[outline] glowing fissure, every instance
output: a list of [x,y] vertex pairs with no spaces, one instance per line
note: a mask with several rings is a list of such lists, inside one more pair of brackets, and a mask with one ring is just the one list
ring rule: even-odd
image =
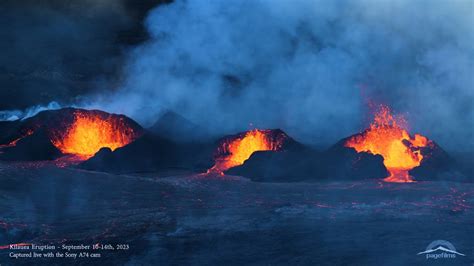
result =
[[389,182],[414,182],[412,178],[409,174],[410,170],[420,165],[423,159],[421,148],[431,144],[431,141],[422,135],[416,134],[412,138],[405,128],[403,119],[395,119],[387,106],[381,106],[380,111],[376,114],[374,119],[369,128],[362,133],[351,137],[344,146],[353,148],[358,152],[366,152],[382,156],[384,159],[384,164],[390,175],[383,180]]
[[260,130],[256,129],[247,132],[241,137],[224,141],[220,146],[218,151],[219,155],[215,158],[215,164],[212,168],[208,170],[208,173],[222,173],[231,168],[243,164],[255,151],[270,151],[268,150],[276,151],[281,149],[284,140],[279,138],[275,139],[271,137],[271,130]]

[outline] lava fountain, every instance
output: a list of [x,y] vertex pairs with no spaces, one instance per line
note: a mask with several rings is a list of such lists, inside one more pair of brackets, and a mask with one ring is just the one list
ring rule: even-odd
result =
[[218,148],[214,166],[208,170],[208,173],[218,173],[223,174],[223,172],[231,168],[243,164],[255,151],[276,151],[281,150],[285,136],[278,134],[274,134],[274,131],[270,130],[263,130],[255,129],[243,133],[233,138],[224,139]]
[[110,116],[104,116],[94,112],[76,110],[71,124],[67,126],[65,131],[57,131],[53,133],[52,142],[62,153],[75,155],[83,159],[89,158],[102,148],[107,147],[113,150],[128,144],[138,137],[138,133],[133,128],[128,126],[122,117],[109,115]]
[[370,127],[360,134],[355,135],[349,138],[344,146],[353,148],[358,152],[366,152],[382,156],[384,165],[391,174],[383,180],[389,182],[415,182],[409,174],[410,170],[420,165],[423,159],[423,155],[421,152],[421,148],[431,145],[432,142],[422,135],[416,134],[412,138],[406,130],[406,124],[402,118],[397,119],[392,116],[390,109],[386,106],[381,106],[380,110],[375,115],[374,121],[370,125]]

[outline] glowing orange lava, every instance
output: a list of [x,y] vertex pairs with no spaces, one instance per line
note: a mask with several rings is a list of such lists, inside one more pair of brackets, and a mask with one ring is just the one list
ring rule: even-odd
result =
[[12,147],[16,146],[17,143],[22,139],[33,134],[34,132],[33,130],[29,130],[20,137],[12,141],[7,144],[0,144],[0,149],[3,148]]
[[216,157],[216,163],[212,168],[208,170],[208,173],[221,173],[231,168],[242,164],[256,151],[280,150],[283,142],[282,139],[273,139],[271,136],[271,130],[260,130],[257,129],[246,132],[242,137],[226,141],[219,147],[219,153],[225,155]]
[[64,154],[73,154],[82,158],[86,159],[92,156],[103,147],[107,147],[113,150],[126,145],[131,142],[136,138],[136,134],[133,129],[126,126],[120,118],[107,119],[97,115],[89,113],[75,112],[74,115],[74,121],[68,128],[66,132],[58,132],[52,140],[53,144]]
[[360,134],[351,137],[345,144],[346,147],[352,147],[358,152],[365,152],[380,155],[384,158],[384,164],[390,174],[384,181],[391,182],[414,182],[408,171],[420,165],[423,159],[420,148],[425,147],[431,143],[427,138],[416,133],[413,139],[405,128],[403,119],[395,119],[392,115],[389,108],[385,106],[381,106],[380,110],[375,116],[374,121],[367,130]]

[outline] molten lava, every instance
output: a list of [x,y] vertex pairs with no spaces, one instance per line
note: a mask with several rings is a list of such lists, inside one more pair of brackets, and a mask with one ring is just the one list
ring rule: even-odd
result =
[[358,152],[366,152],[382,156],[384,159],[384,164],[390,174],[384,181],[391,182],[414,182],[408,172],[410,170],[420,165],[423,159],[423,156],[420,149],[432,144],[426,137],[417,134],[412,138],[405,128],[403,119],[395,119],[392,115],[389,108],[385,106],[381,106],[380,110],[375,116],[374,121],[367,130],[360,134],[351,137],[344,146],[353,148]]
[[29,130],[22,134],[22,136],[17,138],[10,142],[6,144],[0,144],[0,149],[3,148],[14,147],[20,140],[33,134],[34,132],[33,130]]
[[218,156],[216,156],[216,163],[212,168],[208,170],[208,173],[222,173],[231,168],[243,164],[255,151],[276,151],[281,149],[283,142],[283,137],[281,136],[274,137],[271,130],[260,130],[256,129],[247,132],[241,136],[233,139],[228,139],[221,144],[218,150]]
[[107,147],[113,150],[126,145],[131,142],[137,137],[137,133],[131,128],[127,126],[121,118],[113,117],[104,117],[93,113],[76,111],[74,114],[74,119],[71,125],[68,126],[66,132],[55,132],[52,142],[63,154],[73,154],[82,158],[86,159],[92,156],[103,147]]

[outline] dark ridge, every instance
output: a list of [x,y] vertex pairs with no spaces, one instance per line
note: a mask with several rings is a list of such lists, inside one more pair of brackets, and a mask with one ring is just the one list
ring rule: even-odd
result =
[[149,132],[155,135],[170,139],[171,140],[179,142],[189,142],[196,141],[209,140],[209,133],[203,128],[180,115],[176,113],[171,111],[167,111],[148,129]]
[[389,175],[383,163],[383,157],[379,155],[375,155],[367,153],[359,153],[351,148],[345,147],[345,143],[350,137],[341,140],[327,150],[322,154],[325,167],[324,166],[325,171],[324,175],[328,178],[332,179],[332,178],[344,180],[378,179],[384,178]]
[[280,151],[260,151],[253,153],[249,159],[245,161],[242,165],[234,167],[225,172],[226,174],[243,176],[249,178],[254,181],[263,182],[294,182],[308,180],[319,176],[317,170],[318,160],[316,159],[319,152],[306,148],[305,149]]
[[359,154],[353,150],[340,145],[336,145],[323,152],[318,151],[300,144],[290,149],[284,150],[280,152],[256,152],[242,165],[228,170],[226,174],[241,175],[247,177],[255,181],[268,182],[286,182],[309,181],[332,180],[356,180],[378,178],[382,178],[388,175],[383,163],[383,157],[369,154]]
[[42,129],[36,131],[31,135],[25,137],[21,139],[17,142],[15,146],[4,148],[0,150],[0,160],[11,161],[39,161],[54,160],[63,155],[51,142],[47,133]]
[[95,156],[77,166],[80,168],[89,170],[118,173],[152,172],[170,169],[183,169],[199,171],[203,171],[212,165],[212,155],[213,145],[210,143],[179,143],[163,137],[147,133],[132,143],[116,150],[112,152],[110,149],[101,149]]

